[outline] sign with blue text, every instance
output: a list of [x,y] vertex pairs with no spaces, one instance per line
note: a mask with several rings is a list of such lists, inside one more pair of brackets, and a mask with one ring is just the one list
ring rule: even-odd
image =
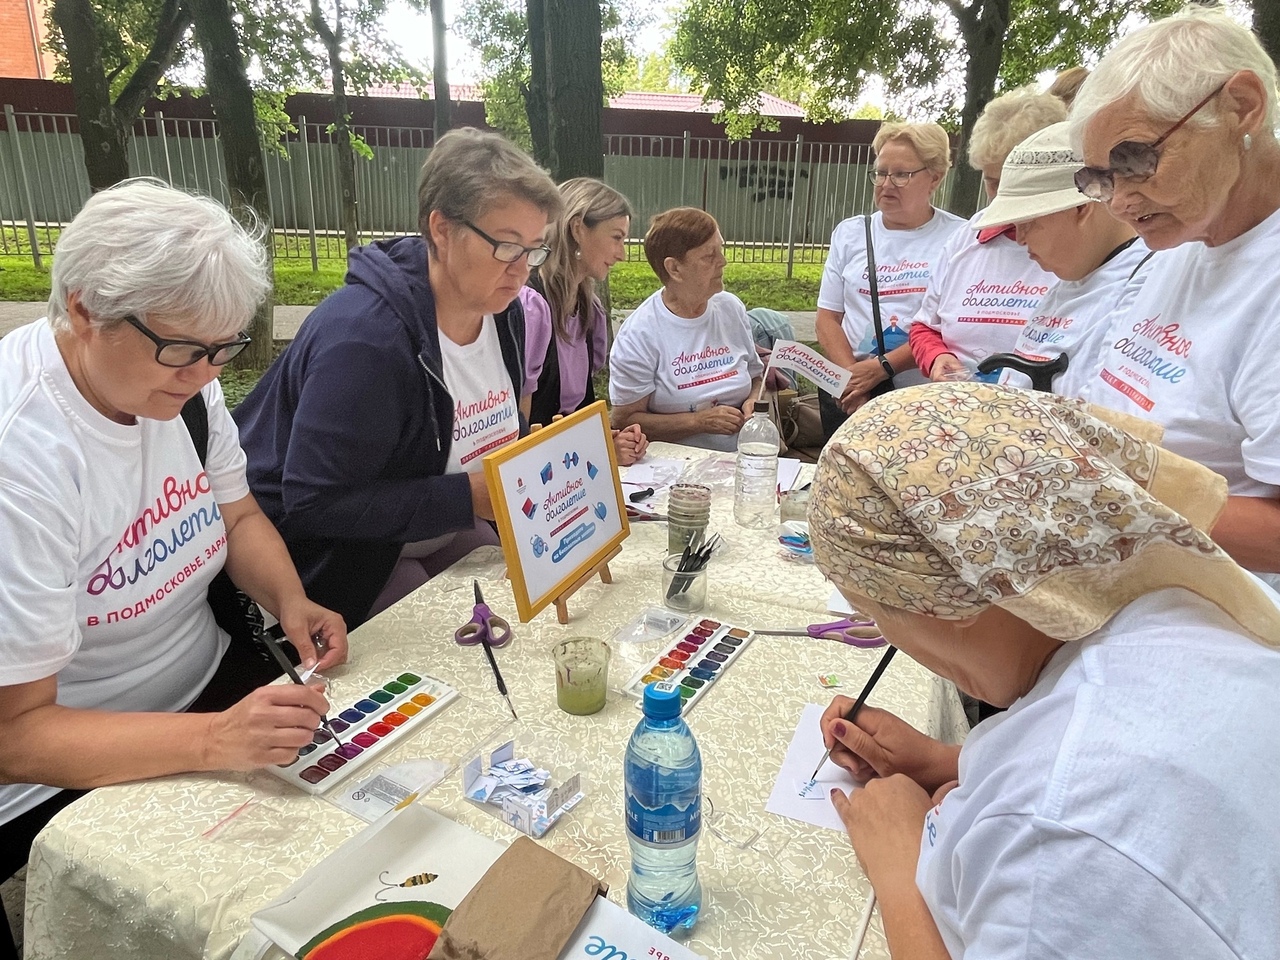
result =
[[521,621],[526,622],[601,564],[630,533],[604,401],[598,401],[484,457],[486,479]]

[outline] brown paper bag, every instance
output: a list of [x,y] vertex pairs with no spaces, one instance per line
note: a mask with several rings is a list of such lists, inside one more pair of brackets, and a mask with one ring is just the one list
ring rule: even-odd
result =
[[430,954],[428,960],[557,960],[597,895],[607,894],[608,886],[526,837],[520,837],[504,852],[451,914]]

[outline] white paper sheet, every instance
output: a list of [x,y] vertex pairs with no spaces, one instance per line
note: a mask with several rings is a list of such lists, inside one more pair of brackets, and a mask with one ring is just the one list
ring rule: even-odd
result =
[[581,957],[622,957],[650,960],[661,957],[665,960],[703,960],[700,956],[634,917],[623,908],[602,897],[597,897],[585,915],[574,936],[560,954],[561,960],[574,960]]
[[807,783],[824,751],[819,722],[825,705],[807,704],[803,711],[766,807],[768,812],[844,833],[844,826],[829,798],[830,789],[837,787],[847,791],[861,786],[846,770],[828,761],[820,771],[815,786],[808,791],[808,796],[800,797],[799,790]]
[[838,587],[833,587],[827,603],[827,610],[831,613],[844,617],[849,617],[856,612],[840,591]]
[[784,457],[779,459],[778,466],[777,482],[779,491],[788,491],[799,485],[798,481],[802,468],[805,464],[800,460]]
[[[375,894],[387,901],[426,900],[454,909],[503,851],[503,845],[482,836],[417,802],[361,831],[301,877],[277,899],[250,917],[253,925],[291,955],[329,925],[377,902]],[[393,887],[380,878],[385,877],[393,885],[424,871],[438,875],[429,885],[406,888]]]

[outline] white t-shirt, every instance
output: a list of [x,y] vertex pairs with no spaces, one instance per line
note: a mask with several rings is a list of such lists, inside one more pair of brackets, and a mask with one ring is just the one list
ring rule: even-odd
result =
[[1220,610],[1185,590],[1169,589],[1141,597],[1085,641],[1067,644],[1050,660],[1035,687],[1005,713],[985,721],[971,732],[960,754],[959,785],[927,814],[916,880],[952,957],[988,960],[1150,960],[1179,957],[1207,960],[1275,957],[1280,939],[1280,818],[1275,815],[1275,772],[1280,769],[1280,712],[1274,707],[1280,683],[1280,653],[1248,640]]
[[[1143,271],[1133,278],[1133,288],[1129,289],[1130,277],[1150,252],[1141,239],[1137,239],[1087,276],[1075,281],[1059,280],[1050,289],[1031,318],[1024,325],[1012,351],[1032,361],[1051,360],[1064,352],[1069,360],[1068,370],[1053,379],[1053,392],[1065,396],[1077,396],[1085,382],[1097,373],[1094,369],[1097,345],[1105,334],[1107,320],[1122,299],[1132,297],[1141,284]],[[1001,373],[1000,384],[1029,389],[1032,381],[1023,374],[1007,368]]]
[[[666,307],[659,290],[642,303],[622,324],[610,354],[610,399],[613,405],[626,405],[649,396],[648,410],[653,413],[668,414],[694,412],[715,405],[742,406],[750,394],[752,380],[763,373],[763,365],[756,354],[750,321],[742,301],[726,291],[712,296],[703,315],[693,320],[679,317]],[[736,435],[697,434],[683,439],[684,444],[719,450],[736,450]]]
[[[915,229],[888,229],[878,210],[871,218],[878,291],[887,352],[907,342],[907,328],[920,307],[936,262],[949,238],[966,225],[962,218],[935,208],[929,221]],[[843,220],[833,232],[816,304],[821,308],[843,313],[841,326],[858,360],[874,352],[874,330],[868,276],[864,216]],[[907,386],[928,381],[918,370],[913,369],[894,377],[897,386]]]
[[1274,362],[1280,354],[1280,323],[1276,312],[1280,299],[1280,215],[1279,211],[1242,236],[1212,249],[1196,241],[1158,254],[1144,271],[1148,275],[1129,312],[1115,316],[1101,350],[1100,372],[1084,388],[1085,400],[1161,423],[1165,429],[1162,445],[1225,476],[1232,495],[1275,498],[1280,491],[1280,381]]
[[518,399],[504,361],[493,315],[485,315],[479,336],[469,345],[456,344],[441,332],[440,343],[445,383],[454,401],[453,440],[445,473],[476,472],[482,469],[483,456],[520,437]]
[[914,320],[939,330],[949,351],[971,368],[993,353],[1011,352],[1023,326],[1034,312],[1057,277],[1039,267],[1016,241],[1004,235],[980,245],[974,223],[982,214],[981,210],[948,240],[934,267],[933,276]]
[[[120,425],[95,410],[73,383],[46,320],[14,330],[0,341],[0,607],[0,686],[58,676],[57,703],[68,707],[128,711],[183,711],[211,679],[228,643],[206,602],[207,587],[225,562],[225,530],[219,506],[248,496],[244,455],[217,380],[202,391],[210,414],[207,468],[202,468],[182,418]],[[40,785],[0,785],[0,822],[6,822],[56,792]]]

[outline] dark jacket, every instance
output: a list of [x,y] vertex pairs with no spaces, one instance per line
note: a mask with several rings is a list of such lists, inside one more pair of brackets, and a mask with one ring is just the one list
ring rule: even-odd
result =
[[[427,278],[426,244],[419,236],[380,241],[351,251],[345,286],[326,298],[308,317],[295,338],[233,414],[248,461],[248,480],[257,501],[284,537],[310,599],[343,615],[350,629],[361,624],[394,567],[403,545],[472,527],[474,519],[467,475],[444,473],[451,449],[455,405],[445,386],[433,297]],[[518,299],[495,318],[503,358],[516,391],[523,384],[524,319]]]

